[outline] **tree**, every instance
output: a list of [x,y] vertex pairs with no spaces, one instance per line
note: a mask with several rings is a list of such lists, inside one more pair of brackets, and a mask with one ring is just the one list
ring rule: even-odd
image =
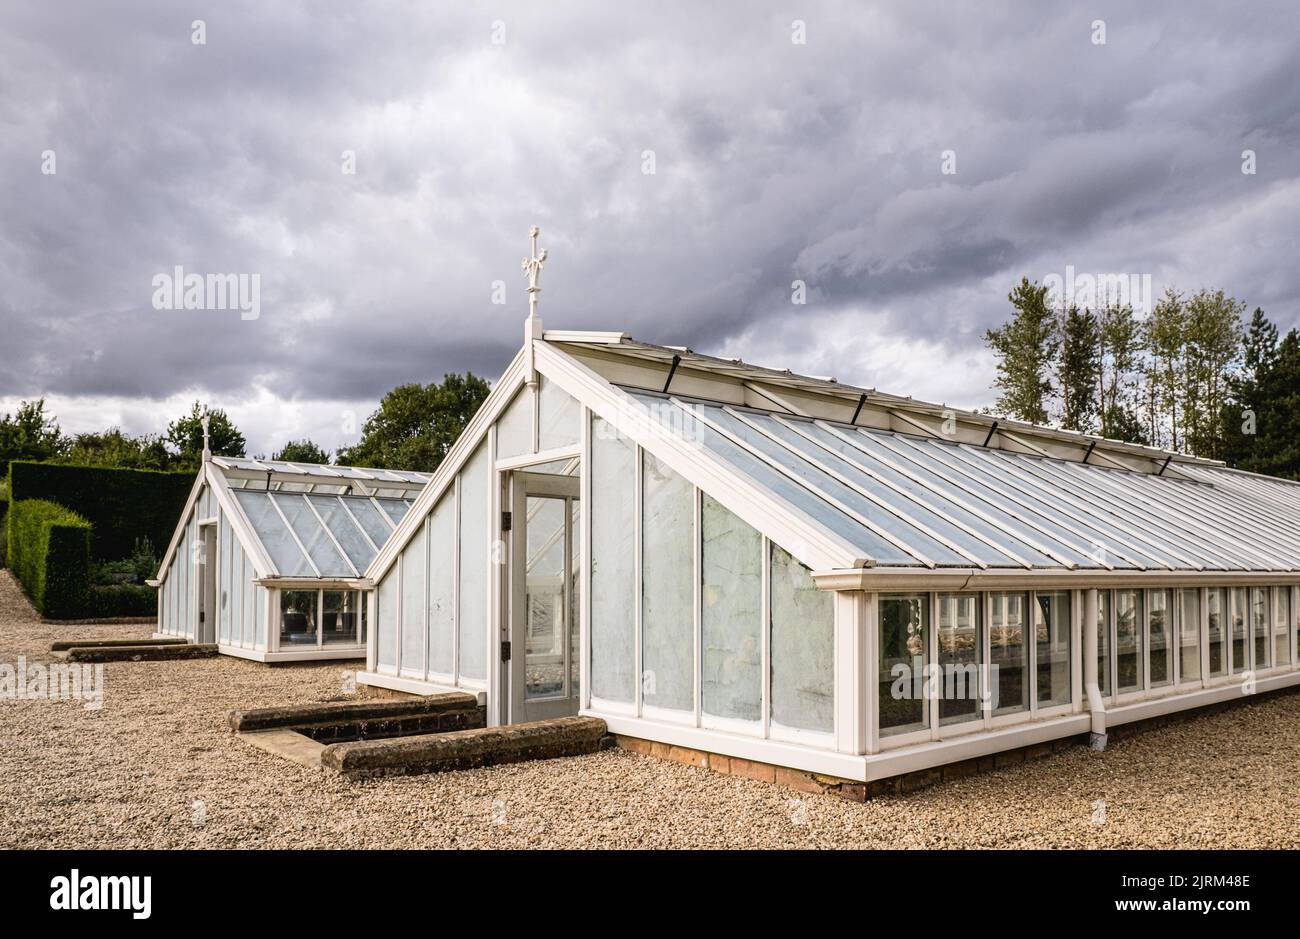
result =
[[1064,428],[1084,432],[1092,432],[1095,427],[1094,420],[1100,410],[1096,393],[1101,371],[1101,330],[1099,318],[1089,310],[1072,306],[1061,316],[1059,350],[1057,357],[1057,379],[1062,405],[1061,423]]
[[1183,349],[1186,333],[1184,304],[1181,296],[1171,286],[1156,304],[1144,328],[1148,357],[1146,363],[1146,402],[1148,437],[1156,445],[1167,445],[1177,451],[1180,444],[1180,383],[1183,377]]
[[1220,416],[1227,399],[1231,377],[1242,359],[1242,316],[1245,305],[1219,291],[1202,290],[1186,301],[1184,319],[1182,378],[1178,390],[1184,428],[1185,447],[1191,453],[1215,459],[1220,458],[1225,447]]
[[1300,480],[1300,334],[1293,328],[1276,347],[1276,355],[1270,360],[1265,360],[1266,368],[1259,373],[1257,392],[1257,433],[1251,453],[1243,462],[1242,468],[1257,472]]
[[160,436],[152,435],[133,437],[124,433],[116,426],[100,433],[92,432],[77,434],[73,439],[69,448],[59,457],[59,461],[78,465],[166,470],[172,466],[173,459]]
[[[164,439],[176,456],[178,464],[188,467],[196,466],[201,460],[203,445],[202,417],[204,412],[200,403],[196,401],[189,413],[169,424]],[[246,440],[222,409],[207,411],[209,417],[210,449],[213,454],[240,457],[245,456]]]
[[1277,329],[1260,308],[1256,308],[1244,336],[1241,358],[1243,367],[1228,380],[1227,399],[1221,409],[1220,424],[1223,441],[1223,457],[1230,465],[1249,468],[1261,465],[1259,429],[1261,417],[1272,409],[1265,395],[1274,392],[1269,377],[1278,365],[1280,354]]
[[383,396],[378,409],[366,419],[360,441],[350,448],[341,448],[336,457],[337,464],[434,472],[469,422],[491,390],[487,382],[469,373],[446,375],[441,383],[401,385]]
[[278,451],[274,453],[271,459],[276,460],[312,464],[330,464],[330,454],[309,439],[290,441]]
[[1048,288],[1023,278],[1008,296],[1015,311],[1011,320],[999,328],[986,331],[986,341],[998,359],[995,385],[1001,392],[997,405],[1001,412],[1024,421],[1045,425],[1048,420],[1047,404],[1052,391],[1052,384],[1049,376],[1056,342],[1056,319],[1046,300]]
[[1099,344],[1098,407],[1102,436],[1127,442],[1144,443],[1148,439],[1135,412],[1135,403],[1138,397],[1141,378],[1139,370],[1144,349],[1141,325],[1136,319],[1131,305],[1107,304],[1100,316]]
[[22,401],[14,416],[7,413],[0,415],[0,476],[6,470],[8,462],[15,460],[48,460],[67,450],[67,443],[55,418],[45,414],[45,402],[43,398],[32,402]]

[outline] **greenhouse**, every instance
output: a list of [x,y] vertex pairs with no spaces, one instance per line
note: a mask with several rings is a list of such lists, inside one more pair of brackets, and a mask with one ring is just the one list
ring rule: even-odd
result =
[[159,588],[158,635],[216,644],[220,652],[261,662],[364,657],[368,630],[365,572],[430,477],[423,473],[214,456],[205,450],[204,461],[153,584]]
[[372,591],[365,683],[422,695],[460,688],[484,695],[491,725],[576,714],[599,716],[616,735],[864,782],[1088,733],[1100,747],[1108,727],[1300,684],[1296,644],[1300,618],[1300,484],[1233,471],[1205,459],[957,410],[812,377],[635,341],[625,334],[544,331],[536,315],[529,317],[524,344],[462,437],[358,582]]

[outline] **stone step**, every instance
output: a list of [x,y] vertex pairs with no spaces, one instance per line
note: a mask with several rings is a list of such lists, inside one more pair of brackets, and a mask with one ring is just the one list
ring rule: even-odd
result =
[[100,645],[70,649],[64,654],[70,662],[95,663],[138,661],[180,660],[212,657],[218,654],[217,644],[168,643],[130,646],[114,646]]
[[351,779],[448,771],[524,761],[591,754],[614,744],[604,721],[594,717],[567,717],[556,719],[510,725],[386,739],[336,743],[325,747],[321,754],[321,764]]
[[188,644],[185,638],[149,638],[147,639],[113,639],[91,640],[61,640],[50,643],[50,652],[60,652],[78,648],[109,648],[135,646],[151,646]]
[[317,741],[331,742],[450,731],[483,726],[486,713],[475,694],[452,692],[398,700],[346,701],[232,711],[229,716],[230,728],[237,733],[244,734],[272,729],[290,729]]

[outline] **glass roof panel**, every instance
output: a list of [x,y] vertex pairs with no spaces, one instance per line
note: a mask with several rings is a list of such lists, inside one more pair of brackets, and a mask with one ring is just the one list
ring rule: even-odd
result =
[[[377,552],[344,507],[343,497],[333,497],[309,495],[308,499],[346,555],[359,572],[364,572]],[[348,498],[348,502],[361,502],[367,500]],[[382,545],[382,541],[375,544]]]
[[386,520],[380,509],[376,508],[371,500],[362,498],[347,499],[346,505],[361,526],[377,546],[382,546],[392,534],[393,528]]
[[322,577],[354,576],[352,569],[348,566],[302,495],[279,493],[272,493],[271,498],[282,512]]
[[265,492],[256,490],[237,490],[234,494],[253,528],[254,532],[263,545],[282,576],[313,576],[313,570]]

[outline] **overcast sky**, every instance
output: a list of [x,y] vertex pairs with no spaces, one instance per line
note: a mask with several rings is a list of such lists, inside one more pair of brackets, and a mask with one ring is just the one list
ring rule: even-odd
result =
[[[993,367],[980,336],[1007,315],[1006,293],[1019,277],[1084,272],[1150,275],[1154,289],[1220,287],[1288,327],[1297,323],[1300,186],[1300,45],[1293,3],[949,3],[611,4],[468,2],[66,2],[6,0],[0,8],[0,412],[43,395],[69,432],[119,424],[132,433],[156,432],[197,398],[226,409],[249,436],[250,452],[268,453],[292,436],[345,445],[386,389],[467,369],[494,379],[518,347],[527,304],[519,265],[534,222],[549,253],[540,310],[548,327],[610,330],[961,406],[988,404]],[[259,275],[260,316],[242,320],[239,310],[156,310],[154,278],[181,265],[187,273]],[[791,303],[794,280],[807,283],[806,304]],[[506,304],[493,304],[493,281],[504,281]]]

